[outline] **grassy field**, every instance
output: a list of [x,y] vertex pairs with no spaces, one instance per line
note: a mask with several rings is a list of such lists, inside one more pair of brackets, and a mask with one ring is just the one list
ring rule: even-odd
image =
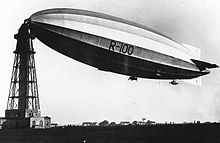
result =
[[44,129],[16,129],[0,130],[0,143],[220,143],[220,124],[190,124],[162,125],[140,126],[126,126],[104,127],[81,127],[77,126],[73,127],[58,128]]

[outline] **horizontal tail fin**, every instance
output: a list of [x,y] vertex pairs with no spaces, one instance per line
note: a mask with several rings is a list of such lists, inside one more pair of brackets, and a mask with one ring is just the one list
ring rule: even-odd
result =
[[211,68],[218,68],[219,66],[215,64],[208,63],[206,62],[193,59],[190,60],[198,67],[200,71],[206,70],[208,67],[208,69]]

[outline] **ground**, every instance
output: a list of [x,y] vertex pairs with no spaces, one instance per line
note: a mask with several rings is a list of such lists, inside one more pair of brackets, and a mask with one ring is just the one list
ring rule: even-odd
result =
[[93,143],[172,143],[170,142],[177,143],[220,143],[220,123],[213,123],[211,124],[181,124],[165,125],[131,126],[125,126],[103,127],[90,127],[72,126],[56,128],[46,129],[18,129],[0,130],[0,139],[1,143],[12,143],[16,142],[29,143],[71,143],[80,143],[84,142]]

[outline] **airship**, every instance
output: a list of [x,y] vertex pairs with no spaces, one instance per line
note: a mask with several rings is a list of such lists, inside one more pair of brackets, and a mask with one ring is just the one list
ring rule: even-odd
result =
[[135,80],[138,78],[163,79],[172,80],[171,84],[177,84],[174,80],[181,79],[193,79],[210,73],[211,72],[207,69],[219,67],[217,65],[206,62],[200,60],[200,49],[184,44],[180,44],[168,36],[145,26],[125,19],[101,13],[86,10],[66,8],[56,8],[52,9],[48,9],[37,12],[28,17],[30,28],[34,36],[46,45],[58,52],[78,61],[99,69],[99,70],[112,72],[129,76],[131,80]]

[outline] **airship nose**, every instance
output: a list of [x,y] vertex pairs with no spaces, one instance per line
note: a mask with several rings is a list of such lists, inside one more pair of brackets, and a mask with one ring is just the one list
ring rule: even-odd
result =
[[51,20],[49,19],[52,19],[52,16],[48,13],[46,12],[48,11],[41,11],[37,12],[33,14],[29,17],[30,21],[35,22],[40,22],[45,23]]

